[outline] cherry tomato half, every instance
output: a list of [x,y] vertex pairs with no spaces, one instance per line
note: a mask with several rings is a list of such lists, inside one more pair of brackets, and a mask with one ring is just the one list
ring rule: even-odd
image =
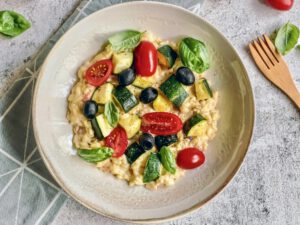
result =
[[112,70],[112,61],[107,59],[106,60],[102,60],[98,61],[88,68],[85,74],[85,78],[89,84],[93,85],[94,86],[99,86],[103,84],[108,78],[111,74]]
[[267,0],[267,1],[269,4],[270,5],[274,8],[280,10],[290,10],[292,8],[294,1],[295,0]]
[[119,157],[123,155],[127,147],[128,143],[126,131],[121,127],[117,127],[113,129],[113,130],[105,139],[105,146],[110,147],[114,149],[114,153],[113,153],[112,157]]
[[203,152],[196,148],[186,148],[178,152],[176,161],[178,166],[184,169],[193,169],[198,167],[203,164],[205,160],[205,156],[203,153]]
[[178,133],[182,128],[183,125],[181,119],[176,115],[171,113],[163,112],[154,112],[150,113],[147,113],[142,116],[142,121],[141,130],[146,133],[151,133],[157,135],[169,135]]
[[157,51],[154,45],[150,42],[146,41],[142,41],[137,47],[134,51],[135,69],[137,74],[141,76],[152,76],[155,72],[157,67],[158,61]]

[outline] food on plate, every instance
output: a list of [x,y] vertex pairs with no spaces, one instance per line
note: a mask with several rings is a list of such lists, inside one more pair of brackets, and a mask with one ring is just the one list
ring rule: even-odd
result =
[[72,89],[68,98],[68,110],[67,117],[73,129],[73,144],[77,151],[77,155],[86,161],[94,164],[101,170],[112,174],[118,178],[127,181],[130,186],[142,185],[150,189],[155,189],[160,186],[171,186],[188,170],[200,167],[205,161],[205,151],[208,146],[208,141],[213,139],[217,131],[217,123],[219,116],[217,108],[218,94],[205,75],[210,66],[208,50],[204,42],[191,37],[184,38],[176,43],[156,38],[149,32],[142,32],[130,30],[117,33],[108,39],[108,44],[93,58],[82,65],[78,71],[78,79]]

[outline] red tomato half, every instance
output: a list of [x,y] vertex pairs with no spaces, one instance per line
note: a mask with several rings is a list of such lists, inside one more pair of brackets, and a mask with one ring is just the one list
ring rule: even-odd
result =
[[294,1],[295,0],[267,0],[268,3],[274,8],[280,10],[288,10],[292,8]]
[[142,41],[137,47],[134,51],[134,62],[136,73],[142,76],[152,76],[155,72],[157,67],[158,61],[157,51],[154,45],[150,42],[146,41]]
[[89,84],[93,85],[94,86],[99,86],[103,84],[108,78],[111,74],[112,70],[112,61],[107,59],[108,60],[102,60],[98,61],[88,68],[85,74],[85,78]]
[[171,113],[163,112],[154,112],[150,113],[147,113],[142,116],[142,121],[141,130],[146,133],[151,133],[157,135],[169,135],[178,133],[182,128],[183,125],[181,119],[176,115]]
[[126,131],[121,127],[116,127],[105,139],[105,146],[110,147],[114,149],[114,153],[113,153],[112,157],[119,157],[123,155],[127,147],[128,143]]
[[203,153],[203,152],[196,148],[186,148],[178,152],[176,161],[178,166],[184,169],[193,169],[198,167],[203,164],[205,160],[205,156]]

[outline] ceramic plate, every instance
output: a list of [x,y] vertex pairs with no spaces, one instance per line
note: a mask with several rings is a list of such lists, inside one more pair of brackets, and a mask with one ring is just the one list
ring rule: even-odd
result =
[[[95,13],[82,20],[66,33],[57,43],[48,56],[41,70],[35,90],[33,109],[33,119],[35,135],[42,158],[52,175],[65,191],[75,199],[87,207],[105,216],[133,222],[155,222],[170,219],[184,214],[198,208],[219,193],[222,189],[236,173],[244,158],[251,139],[254,120],[254,106],[252,90],[246,71],[240,58],[230,43],[211,25],[203,19],[186,10],[172,5],[151,2],[132,2],[106,8]],[[148,190],[143,187],[129,187],[125,181],[118,180],[110,174],[105,174],[76,156],[71,142],[72,136],[71,127],[66,119],[67,97],[72,86],[76,80],[76,73],[81,64],[93,56],[110,35],[125,29],[149,30],[159,38],[176,40],[185,36],[191,36],[204,41],[208,46],[211,57],[211,69],[205,73],[213,88],[219,92],[219,101],[218,106],[221,117],[218,124],[218,131],[214,140],[209,143],[209,147],[206,152],[207,161],[203,166],[195,170],[187,171],[185,176],[178,180],[174,186],[153,191]]]

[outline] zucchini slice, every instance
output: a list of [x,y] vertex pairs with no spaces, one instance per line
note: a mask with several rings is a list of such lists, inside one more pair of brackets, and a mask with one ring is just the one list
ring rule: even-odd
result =
[[133,61],[133,53],[131,52],[123,52],[121,53],[114,53],[113,55],[112,62],[114,67],[113,72],[115,74],[117,74],[121,72],[126,69],[127,69],[132,65]]
[[186,135],[190,137],[197,136],[202,136],[206,133],[207,127],[207,121],[202,115],[198,114],[197,114],[193,116],[188,120],[186,121],[184,125],[183,130]]
[[177,53],[168,45],[161,46],[163,47],[158,48],[158,58],[159,64],[160,64],[164,67],[168,68],[172,68],[175,62],[177,57]]
[[119,122],[120,126],[122,126],[125,130],[127,134],[127,138],[129,139],[133,137],[137,132],[139,132],[141,124],[141,119],[136,115],[127,115],[121,118],[120,118]]
[[172,135],[158,136],[155,137],[155,143],[158,149],[162,148],[164,146],[168,146],[172,144],[177,142],[178,140],[177,134]]
[[137,76],[132,85],[136,87],[144,89],[144,88],[151,87],[154,82],[153,76],[149,77],[145,77]]
[[176,107],[180,107],[181,105],[188,96],[188,94],[181,83],[177,81],[174,75],[171,75],[166,81],[160,85],[160,89],[164,94]]
[[96,118],[95,118],[91,120],[91,124],[94,132],[95,137],[100,140],[103,140],[104,138],[104,137],[98,125]]
[[116,101],[126,113],[128,112],[138,104],[138,102],[136,98],[126,87],[119,86],[115,88],[112,93],[113,93],[113,96]]
[[161,165],[160,161],[158,157],[157,153],[155,153],[151,152],[149,157],[148,158],[144,171],[143,176],[143,182],[146,183],[157,180],[160,177]]
[[159,94],[155,100],[153,102],[153,109],[154,107],[155,111],[160,112],[168,112],[172,111],[173,107],[172,101],[171,103],[166,97],[165,97]]
[[93,100],[99,104],[104,104],[110,101],[111,99],[112,93],[114,86],[110,83],[105,83],[97,89],[95,91],[93,94],[92,99]]
[[106,119],[105,119],[103,114],[99,114],[101,115],[96,116],[96,120],[101,133],[104,136],[102,137],[107,137],[111,132],[114,128],[110,125]]
[[200,78],[195,84],[195,88],[196,96],[198,100],[206,100],[212,97],[213,97],[213,95],[209,85],[206,79],[204,78]]
[[135,142],[129,146],[126,150],[125,153],[128,163],[131,164],[139,158],[145,151],[143,149],[138,143]]

